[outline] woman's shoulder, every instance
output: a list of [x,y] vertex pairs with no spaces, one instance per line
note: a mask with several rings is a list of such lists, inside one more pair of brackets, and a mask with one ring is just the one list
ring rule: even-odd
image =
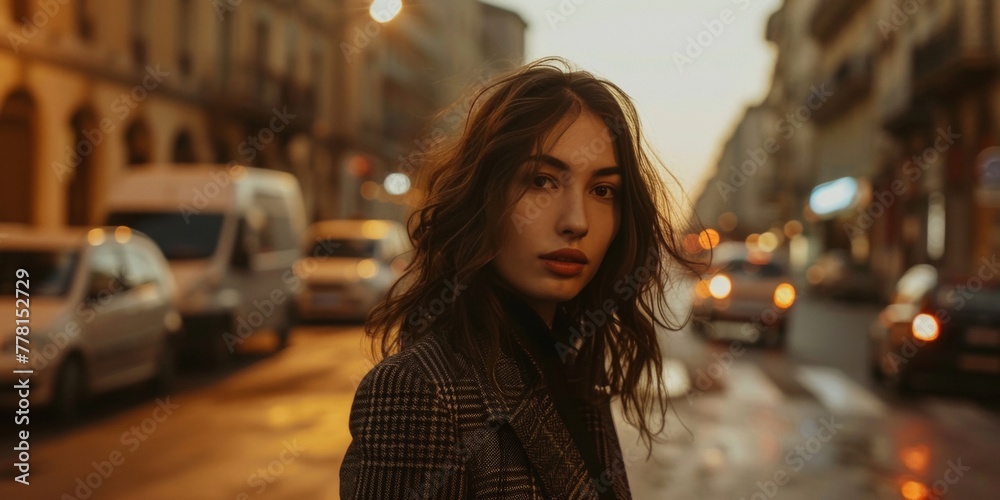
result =
[[453,386],[464,372],[468,364],[463,355],[453,349],[441,334],[432,332],[396,353],[377,363],[363,378],[359,389],[363,386],[371,386],[380,390],[392,389],[393,387],[414,389],[423,388],[440,390],[444,386]]

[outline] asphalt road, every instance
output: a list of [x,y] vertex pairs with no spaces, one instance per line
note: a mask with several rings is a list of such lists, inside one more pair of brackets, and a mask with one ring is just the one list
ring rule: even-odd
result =
[[[935,498],[987,499],[1000,489],[1000,417],[990,401],[930,394],[902,399],[870,383],[865,368],[865,328],[876,312],[873,307],[802,299],[792,318],[788,349],[783,352],[750,349],[724,342],[708,343],[684,331],[662,334],[671,362],[668,376],[676,393],[666,425],[665,442],[656,444],[649,461],[634,429],[618,419],[629,478],[636,499],[686,498],[715,499]],[[364,354],[360,326],[306,326],[295,331],[290,348],[272,355],[268,337],[246,344],[246,351],[229,371],[213,374],[194,372],[183,375],[179,389],[168,398],[156,398],[132,389],[96,399],[82,423],[67,427],[32,419],[30,486],[14,482],[13,453],[7,452],[0,499],[220,499],[337,498],[339,465],[350,439],[346,424],[356,384],[371,366]],[[9,451],[13,445],[12,425],[3,425],[3,446]]]

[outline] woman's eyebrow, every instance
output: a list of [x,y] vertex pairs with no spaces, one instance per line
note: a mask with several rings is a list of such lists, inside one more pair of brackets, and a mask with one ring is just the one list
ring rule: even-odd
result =
[[[547,154],[538,154],[529,158],[528,161],[539,161],[564,171],[570,171],[569,167],[566,163],[559,159]],[[621,175],[622,169],[618,166],[608,166],[595,170],[592,177],[601,177],[615,175]]]

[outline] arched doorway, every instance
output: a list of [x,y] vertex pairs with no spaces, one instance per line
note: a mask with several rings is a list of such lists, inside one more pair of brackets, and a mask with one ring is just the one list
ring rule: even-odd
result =
[[185,130],[181,130],[176,136],[173,145],[172,161],[175,163],[195,163],[197,160],[194,150],[193,141],[189,132]]
[[35,160],[35,125],[36,107],[34,101],[26,91],[18,90],[10,94],[0,107],[0,152],[3,156],[4,170],[4,182],[0,182],[0,221],[7,222],[30,223],[32,218],[33,171]]
[[97,121],[89,109],[85,108],[76,112],[73,116],[70,123],[74,139],[72,145],[76,153],[75,158],[79,158],[79,163],[75,165],[72,176],[67,187],[66,222],[70,225],[88,225],[92,223],[90,214],[93,207],[93,160],[94,150],[99,146],[91,143],[85,132],[97,129]]
[[149,163],[152,158],[152,141],[151,134],[148,127],[143,120],[137,119],[131,123],[125,131],[126,151],[127,156],[126,160],[128,165],[135,165]]

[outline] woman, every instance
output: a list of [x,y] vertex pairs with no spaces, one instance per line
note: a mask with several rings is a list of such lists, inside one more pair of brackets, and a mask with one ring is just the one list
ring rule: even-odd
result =
[[651,446],[653,409],[665,417],[661,357],[653,323],[672,329],[663,312],[669,261],[695,270],[678,245],[678,231],[668,222],[666,193],[640,133],[637,115],[627,95],[613,84],[584,72],[567,70],[563,61],[551,58],[532,63],[493,83],[476,95],[458,140],[436,150],[421,169],[425,202],[409,219],[415,251],[413,262],[385,300],[371,312],[365,331],[380,343],[383,360],[368,373],[358,387],[350,417],[351,443],[341,469],[341,498],[571,498],[630,499],[623,455],[610,414],[610,398],[619,397],[627,420],[638,428],[647,446]]

